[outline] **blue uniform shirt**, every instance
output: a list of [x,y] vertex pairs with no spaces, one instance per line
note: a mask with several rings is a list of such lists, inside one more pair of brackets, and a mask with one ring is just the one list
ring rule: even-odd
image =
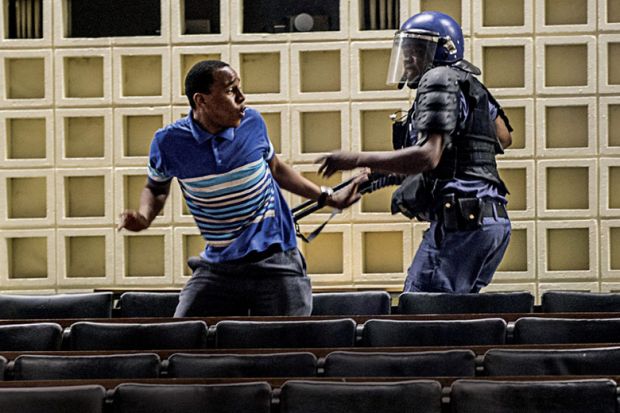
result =
[[149,179],[158,182],[167,182],[176,176],[189,209],[206,243],[202,256],[209,262],[223,262],[241,258],[252,252],[262,252],[276,243],[285,251],[297,246],[292,215],[270,170],[268,163],[276,153],[269,139],[264,121],[257,111],[248,107],[238,128],[228,128],[215,135],[204,130],[194,121],[192,112],[187,116],[157,131],[151,144],[148,171]]

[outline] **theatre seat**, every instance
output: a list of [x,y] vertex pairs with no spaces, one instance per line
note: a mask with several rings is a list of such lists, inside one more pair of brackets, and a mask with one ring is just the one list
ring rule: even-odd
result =
[[7,359],[1,356],[0,357],[0,380],[4,380],[6,375],[7,361]]
[[145,317],[172,317],[178,304],[180,293],[174,292],[126,292],[121,295],[119,299],[120,317],[144,318]]
[[66,413],[70,412],[89,413],[101,413],[103,409],[106,392],[103,386],[96,385],[78,386],[38,387],[0,388],[0,412],[5,413]]
[[369,352],[335,351],[328,354],[325,358],[323,367],[325,376],[336,377],[394,377],[453,376],[466,377],[475,375],[475,353],[470,350],[449,350],[447,351],[410,352]]
[[528,292],[501,292],[470,294],[438,293],[417,293],[410,292],[399,295],[398,313],[403,314],[453,314],[476,313],[533,313],[534,299],[533,295]]
[[505,344],[506,334],[506,322],[502,319],[494,318],[486,319],[462,320],[440,320],[432,321],[422,320],[418,321],[400,320],[386,320],[372,319],[363,324],[361,345],[375,347],[404,346],[448,346],[471,345],[496,345]]
[[291,353],[249,354],[174,354],[168,358],[168,377],[175,378],[221,378],[244,377],[309,377],[317,375],[317,358],[313,353],[305,352],[292,352]]
[[144,324],[136,323],[112,323],[78,322],[71,325],[68,342],[70,350],[138,350],[171,349],[198,349],[206,347],[207,339],[207,325],[202,321],[180,321],[178,322]]
[[64,356],[48,355],[20,355],[13,362],[13,380],[57,380],[80,379],[116,379],[139,378],[159,378],[160,366],[160,360],[158,354],[137,354],[111,355]]
[[617,413],[617,402],[616,382],[606,379],[558,381],[492,381],[463,379],[455,381],[451,387],[450,397],[451,413],[585,413]]
[[116,413],[207,413],[211,412],[224,413],[241,413],[245,412],[260,413],[270,413],[271,401],[271,386],[265,382],[256,382],[254,383],[201,385],[199,384],[175,385],[137,384],[122,384],[116,387],[113,392],[113,403]]
[[281,388],[280,399],[280,413],[408,413],[412,412],[421,413],[441,413],[441,405],[442,387],[438,382],[429,380],[421,380],[385,383],[353,383],[322,381],[298,381],[292,380],[284,383]]
[[599,293],[566,291],[549,291],[542,294],[541,302],[541,310],[546,313],[561,312],[620,312],[620,293]]
[[221,348],[301,348],[324,347],[352,347],[355,342],[356,322],[351,319],[339,319],[337,320],[276,321],[219,321],[215,327],[215,333],[216,347]]
[[316,293],[312,295],[313,301],[313,306],[312,315],[340,315],[344,316],[367,315],[388,315],[391,311],[391,298],[388,292],[382,291],[369,291],[365,292],[350,292],[328,293]]
[[525,375],[529,376],[544,375],[620,375],[620,347],[604,348],[562,349],[491,349],[486,352],[483,359],[483,363],[485,375],[492,376],[512,376]]
[[32,323],[28,324],[14,324],[0,325],[0,351],[42,351],[59,350],[61,346],[63,330],[59,324],[53,323]]
[[0,294],[0,319],[57,319],[80,318],[110,318],[112,315],[112,307],[113,297],[111,292],[101,292],[99,293],[61,294],[45,295],[16,295]]
[[516,320],[514,325],[513,340],[515,344],[566,344],[589,343],[611,343],[620,342],[620,318],[598,319],[576,319],[558,318],[524,317]]

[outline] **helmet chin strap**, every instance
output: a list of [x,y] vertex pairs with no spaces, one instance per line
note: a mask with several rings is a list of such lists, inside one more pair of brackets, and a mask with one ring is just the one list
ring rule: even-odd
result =
[[405,75],[403,75],[400,80],[398,84],[398,88],[399,90],[403,89],[403,88],[407,82],[407,76]]
[[407,75],[403,75],[399,81],[398,85],[398,89],[401,90],[406,85],[411,89],[416,89],[423,74],[428,70],[434,66],[430,65],[427,70],[426,70],[421,74],[415,77],[414,79],[408,80]]

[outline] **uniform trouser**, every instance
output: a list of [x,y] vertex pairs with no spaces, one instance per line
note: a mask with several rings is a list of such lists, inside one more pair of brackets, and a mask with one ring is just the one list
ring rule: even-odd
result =
[[489,284],[504,255],[510,239],[511,228],[510,219],[494,216],[483,218],[482,226],[478,229],[468,230],[446,231],[440,222],[433,221],[425,233],[408,272],[404,287],[404,292],[434,292],[477,293],[482,288]]
[[210,263],[199,257],[193,257],[188,260],[188,264],[193,270],[193,274],[182,290],[174,316],[179,317],[204,316],[245,316],[250,315],[261,316],[280,315],[301,316],[310,315],[312,308],[312,292],[310,279],[306,274],[306,266],[303,257],[297,248],[286,251],[276,252],[254,262],[240,262]]

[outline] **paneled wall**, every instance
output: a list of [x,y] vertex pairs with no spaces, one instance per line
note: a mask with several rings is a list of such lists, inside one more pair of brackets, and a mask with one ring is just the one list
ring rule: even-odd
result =
[[[181,287],[191,273],[184,261],[204,247],[175,183],[168,205],[149,230],[138,234],[114,230],[121,210],[138,205],[150,140],[156,129],[188,113],[182,84],[186,72],[198,59],[217,58],[230,62],[240,73],[248,104],[262,111],[279,156],[313,181],[334,185],[352,174],[344,172],[325,182],[318,177],[314,159],[331,150],[391,150],[389,114],[409,107],[415,93],[384,85],[394,30],[407,17],[422,10],[439,10],[452,15],[463,25],[468,59],[483,69],[482,79],[504,106],[514,126],[513,146],[499,159],[500,172],[511,190],[509,207],[514,232],[508,252],[488,290],[526,290],[538,295],[549,289],[620,290],[620,3],[616,0],[262,0],[138,0],[134,1],[0,0],[0,79],[0,291],[75,291],[103,287]],[[337,216],[311,245],[301,245],[316,289],[384,288],[398,292],[426,224],[414,223],[388,212],[392,188],[370,194],[352,208]],[[330,212],[321,211],[303,220],[301,230],[311,232]],[[292,206],[302,202],[297,196],[286,195]]]

